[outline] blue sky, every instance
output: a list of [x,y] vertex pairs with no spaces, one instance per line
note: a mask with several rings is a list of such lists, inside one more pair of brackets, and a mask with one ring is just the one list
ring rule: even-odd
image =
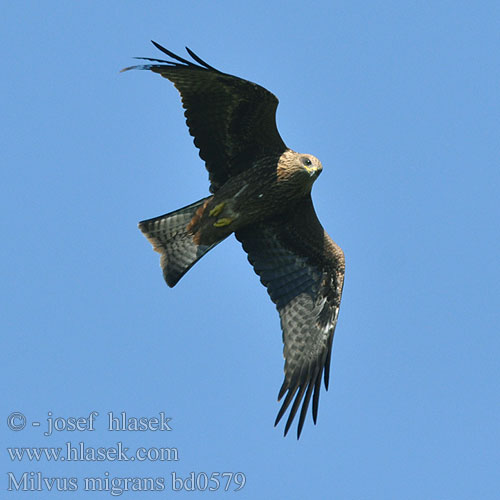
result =
[[[261,2],[3,2],[0,33],[4,75],[0,82],[2,118],[1,150],[2,288],[2,492],[8,488],[8,475],[39,470],[46,477],[77,477],[79,487],[71,498],[106,498],[111,492],[93,493],[82,490],[84,477],[165,477],[165,491],[140,493],[124,492],[121,497],[156,498],[171,494],[171,474],[243,472],[247,481],[237,498],[440,499],[496,498],[499,487],[499,249],[500,8],[498,2],[287,2]],[[137,228],[137,222],[181,207],[208,194],[207,175],[187,132],[177,92],[167,81],[147,72],[118,73],[137,56],[158,56],[151,38],[181,54],[185,44],[219,69],[258,82],[279,96],[278,123],[282,137],[290,148],[319,156],[325,169],[313,189],[314,204],[325,228],[346,253],[347,273],[333,353],[330,391],[322,393],[317,427],[308,416],[300,442],[273,425],[283,373],[282,345],[278,314],[233,237],[205,257],[171,290],[163,282],[157,256]],[[12,462],[5,447],[59,447],[70,441],[88,446],[177,447],[178,462]],[[135,416],[171,416],[172,431],[109,432],[105,421],[109,411]],[[30,423],[53,417],[88,417],[91,411],[99,412],[94,431],[61,431],[48,436]],[[6,416],[17,411],[26,415],[28,426],[18,433],[7,428]],[[178,497],[233,496],[221,492],[175,493]],[[43,498],[59,498],[69,493],[49,492]]]

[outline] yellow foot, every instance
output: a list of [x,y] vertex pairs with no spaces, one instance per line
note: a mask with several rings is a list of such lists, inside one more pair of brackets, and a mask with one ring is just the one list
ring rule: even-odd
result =
[[225,205],[225,202],[222,202],[214,207],[209,213],[209,216],[211,216],[215,217],[219,215],[223,209]]
[[223,227],[228,225],[232,223],[234,219],[230,218],[220,218],[212,225],[215,227]]

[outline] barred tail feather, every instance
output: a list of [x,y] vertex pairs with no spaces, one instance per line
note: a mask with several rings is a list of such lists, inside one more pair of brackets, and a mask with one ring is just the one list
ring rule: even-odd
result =
[[178,210],[161,216],[139,222],[139,228],[152,244],[155,251],[161,254],[161,262],[164,278],[169,287],[173,287],[180,279],[202,256],[220,242],[209,245],[198,245],[193,240],[193,235],[188,231],[187,227],[198,210],[203,208],[206,203],[212,197],[207,197]]

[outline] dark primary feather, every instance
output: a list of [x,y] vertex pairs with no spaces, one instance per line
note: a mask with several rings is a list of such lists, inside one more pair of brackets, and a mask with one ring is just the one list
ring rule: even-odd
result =
[[275,117],[278,100],[271,92],[256,84],[232,75],[224,73],[212,67],[188,48],[188,53],[198,65],[191,62],[153,42],[156,47],[175,61],[148,58],[144,59],[159,63],[132,67],[127,69],[145,69],[153,71],[170,80],[180,92],[188,127],[191,134],[209,173],[211,185],[210,189],[213,194],[230,178],[251,167],[255,161],[264,156],[283,153],[286,147],[278,132]]
[[293,401],[285,427],[285,436],[302,402],[296,437],[300,436],[311,397],[313,401],[312,412],[314,423],[316,423],[322,375],[327,390],[333,337],[341,298],[345,265],[342,251],[325,233],[315,214],[311,199],[307,197],[294,211],[293,215],[284,216],[237,231],[236,236],[248,254],[248,258],[279,311],[283,333],[285,364],[285,378],[277,399],[285,398],[274,424],[278,423]]

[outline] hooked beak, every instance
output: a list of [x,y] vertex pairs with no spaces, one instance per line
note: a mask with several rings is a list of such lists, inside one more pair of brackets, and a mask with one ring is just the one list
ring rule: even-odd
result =
[[308,173],[310,177],[318,177],[322,170],[322,167],[316,168],[317,167],[312,167],[304,166],[305,169]]

